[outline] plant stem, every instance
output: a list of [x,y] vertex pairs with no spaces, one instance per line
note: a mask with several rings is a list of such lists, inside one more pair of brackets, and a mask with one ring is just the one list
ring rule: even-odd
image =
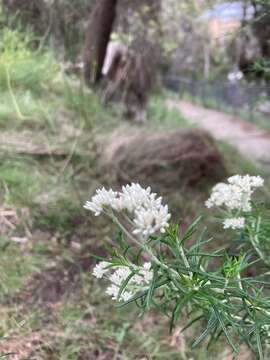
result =
[[[189,269],[190,269],[190,265],[188,261],[183,248],[181,244],[180,246],[178,246],[180,253],[181,256],[184,263],[188,270]],[[193,272],[189,271],[189,275],[191,279],[192,277],[192,273]]]
[[[154,255],[152,251],[147,245],[140,242],[128,231],[113,213],[107,213],[106,211],[106,215],[110,217],[119,227],[125,234],[131,240],[138,246],[148,253],[153,261],[162,268],[173,274],[174,276],[176,275],[179,279],[179,275],[178,272],[173,269],[172,269],[163,263]],[[189,270],[189,264],[186,258],[187,266],[185,262],[185,264],[188,268]],[[184,256],[186,259],[185,255]]]
[[259,216],[257,220],[257,225],[254,221],[254,224],[253,222],[254,228],[256,224],[255,234],[253,231],[249,231],[249,235],[250,241],[255,251],[259,256],[262,261],[268,266],[270,266],[270,262],[269,261],[266,257],[261,250],[259,245],[260,243],[258,234],[258,230],[260,226],[261,222],[261,217]]
[[15,96],[13,91],[12,89],[9,70],[7,67],[5,67],[6,75],[7,84],[8,90],[12,100],[14,106],[18,117],[20,120],[24,120],[26,117],[22,114]]

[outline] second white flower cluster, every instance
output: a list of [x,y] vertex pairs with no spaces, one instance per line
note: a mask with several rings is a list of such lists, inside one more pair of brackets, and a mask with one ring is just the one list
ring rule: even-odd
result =
[[232,215],[232,216],[224,220],[223,224],[225,229],[231,228],[234,229],[239,229],[244,228],[245,224],[245,220],[244,216],[239,216],[239,214],[243,214],[252,210],[251,201],[252,195],[256,189],[263,186],[264,180],[259,176],[253,176],[247,175],[243,176],[239,175],[236,175],[228,178],[228,183],[218,183],[212,190],[210,198],[206,202],[206,207],[211,208],[215,206],[218,207],[222,207]]
[[[112,300],[126,301],[130,300],[137,292],[142,290],[144,286],[148,286],[153,277],[153,270],[151,270],[151,262],[144,263],[141,267],[133,265],[132,267],[133,271],[127,266],[119,266],[113,267],[111,263],[103,261],[98,263],[93,270],[93,274],[96,278],[100,279],[105,276],[111,283],[105,292],[114,299]],[[120,295],[121,286],[123,286],[124,282],[128,280],[129,276],[130,278],[124,290]]]
[[171,216],[168,211],[168,205],[162,205],[162,198],[151,192],[151,188],[143,188],[138,184],[133,183],[122,187],[122,192],[116,192],[111,189],[107,190],[104,188],[97,190],[95,195],[92,197],[91,201],[87,201],[84,207],[93,212],[98,216],[106,209],[110,209],[117,212],[126,211],[130,214],[133,214],[133,227],[134,225],[133,234],[140,234],[146,237],[152,234],[159,232],[164,233],[169,224]]

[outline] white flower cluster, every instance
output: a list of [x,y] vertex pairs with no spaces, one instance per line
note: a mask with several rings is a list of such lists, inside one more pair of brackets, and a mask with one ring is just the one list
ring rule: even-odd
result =
[[111,264],[105,261],[101,261],[103,262],[100,262],[95,266],[93,270],[93,274],[96,278],[100,279],[109,271],[108,267]]
[[136,234],[141,234],[145,236],[159,232],[164,233],[171,216],[168,211],[168,205],[162,205],[162,198],[151,192],[151,188],[149,187],[145,189],[138,184],[133,183],[122,187],[122,192],[115,192],[112,190],[107,190],[104,188],[97,190],[95,195],[92,197],[91,201],[87,201],[84,207],[89,210],[95,213],[96,216],[100,215],[104,209],[109,208],[117,212],[124,211],[135,214],[133,221],[135,228],[133,232]]
[[104,188],[96,190],[96,194],[92,197],[91,201],[87,201],[85,205],[84,204],[84,208],[91,211],[95,213],[95,216],[99,216],[102,212],[105,207],[110,207],[116,210],[117,210],[117,200],[116,202],[117,197],[117,193],[112,190],[113,189],[107,190]]
[[[103,262],[98,263],[93,270],[93,274],[96,278],[101,279],[106,275],[111,284],[109,286],[106,291],[107,294],[112,297],[113,300],[117,300],[120,289],[123,284],[132,273],[132,270],[128,266],[124,266],[112,267],[110,262],[101,261]],[[141,267],[133,266],[133,272],[136,273],[132,276],[125,289],[121,294],[119,301],[127,301],[133,297],[143,287],[148,285],[151,281],[153,277],[153,270],[151,270],[151,263],[147,262]]]
[[212,190],[211,197],[206,201],[206,205],[209,209],[214,206],[224,206],[231,210],[241,210],[246,212],[251,210],[251,196],[256,188],[263,186],[264,180],[259,176],[250,176],[248,175],[244,176],[236,175],[228,178],[228,184],[222,183],[217,184]]
[[[218,183],[212,190],[210,198],[206,202],[206,207],[211,208],[215,206],[219,207],[224,206],[227,210],[232,211],[243,212],[247,212],[251,211],[251,197],[256,189],[263,186],[264,180],[259,176],[253,176],[247,175],[243,176],[239,175],[236,175],[228,178],[228,183]],[[231,228],[234,229],[239,229],[244,227],[245,223],[245,219],[242,217],[235,217],[226,219],[223,223],[225,229]]]
[[241,217],[237,217],[239,218],[229,218],[225,219],[223,223],[224,229],[228,229],[230,228],[234,230],[239,229],[240,229],[244,228],[245,224],[245,218]]

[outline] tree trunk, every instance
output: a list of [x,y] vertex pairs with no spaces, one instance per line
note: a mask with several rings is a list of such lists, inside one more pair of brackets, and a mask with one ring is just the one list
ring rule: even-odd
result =
[[89,23],[87,27],[84,54],[84,76],[85,80],[88,85],[96,84],[100,81],[102,74],[102,68],[104,63],[108,42],[110,41],[110,37],[116,15],[116,8],[118,0],[98,0],[96,5],[90,16]]

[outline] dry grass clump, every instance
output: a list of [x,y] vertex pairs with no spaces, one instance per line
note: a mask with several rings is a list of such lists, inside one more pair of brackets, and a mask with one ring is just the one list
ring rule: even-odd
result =
[[173,191],[187,187],[198,188],[206,184],[213,184],[220,180],[226,176],[226,172],[224,161],[215,144],[212,138],[204,132],[196,129],[180,129],[175,131],[161,132],[130,131],[122,130],[115,132],[109,141],[107,139],[102,158],[102,162],[110,181],[114,180],[119,185],[129,182],[138,182],[144,185],[155,184],[156,190],[161,189],[169,189]]

